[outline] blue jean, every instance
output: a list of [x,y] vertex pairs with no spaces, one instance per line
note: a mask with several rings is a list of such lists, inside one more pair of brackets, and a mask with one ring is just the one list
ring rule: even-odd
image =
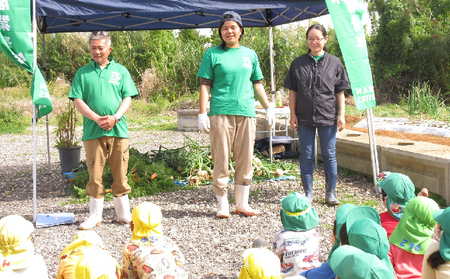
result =
[[327,182],[333,184],[330,186],[335,186],[337,177],[337,163],[335,153],[337,125],[331,126],[320,126],[322,127],[300,125],[298,128],[299,143],[300,149],[300,166],[301,176],[306,175],[312,175],[314,170],[314,148],[316,129],[317,129],[319,137],[322,157],[323,158],[324,170]]

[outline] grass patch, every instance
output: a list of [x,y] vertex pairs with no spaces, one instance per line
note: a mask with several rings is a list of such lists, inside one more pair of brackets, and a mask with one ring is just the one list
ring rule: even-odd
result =
[[30,124],[30,120],[28,117],[24,117],[23,112],[12,106],[7,108],[0,108],[0,134],[20,134],[24,133]]
[[333,228],[333,226],[325,223],[321,225],[323,226],[323,227],[327,229],[332,230]]
[[339,175],[344,177],[345,178],[349,178],[353,176],[357,176],[360,175],[355,172],[351,170],[345,168],[339,167],[338,166],[338,171]]
[[254,189],[256,190],[251,191],[249,195],[250,197],[254,197],[259,195],[260,194],[260,190],[258,189]]
[[365,201],[360,205],[365,206],[375,207],[374,208],[377,206],[378,206],[379,202],[376,200],[375,200],[370,199]]
[[434,88],[431,87],[428,82],[425,82],[421,84],[417,83],[413,85],[407,96],[402,97],[402,103],[405,104],[406,109],[404,110],[407,112],[410,119],[425,119],[430,118],[436,120],[440,119],[443,109],[445,105],[439,93],[440,92],[434,93]]
[[[384,105],[379,105],[373,108],[372,107],[372,112],[375,117],[379,117],[400,118],[408,118],[408,113],[404,110],[406,109],[404,105],[392,104],[382,104]],[[365,110],[361,111],[357,111],[356,106],[346,106],[346,115],[348,115],[358,117],[366,117],[366,112]]]

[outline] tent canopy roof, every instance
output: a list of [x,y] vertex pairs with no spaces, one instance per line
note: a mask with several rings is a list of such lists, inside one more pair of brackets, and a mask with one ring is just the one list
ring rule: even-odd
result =
[[101,30],[109,31],[130,30],[177,29],[202,28],[217,28],[222,14],[226,11],[233,10],[241,15],[244,27],[263,27],[279,25],[307,19],[328,14],[325,0],[289,0],[281,1],[259,0],[255,1],[235,0],[223,1],[211,0],[79,0],[36,0],[36,14],[38,18],[39,29],[43,33],[74,32],[85,32]]

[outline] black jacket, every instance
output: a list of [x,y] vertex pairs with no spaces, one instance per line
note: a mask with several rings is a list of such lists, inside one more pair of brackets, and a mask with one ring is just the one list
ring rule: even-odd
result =
[[350,89],[350,85],[342,63],[338,58],[330,54],[326,53],[317,62],[309,53],[296,58],[292,63],[289,71],[284,83],[284,87],[297,92],[296,113],[299,125],[331,126],[336,124],[338,112],[336,94],[346,89]]

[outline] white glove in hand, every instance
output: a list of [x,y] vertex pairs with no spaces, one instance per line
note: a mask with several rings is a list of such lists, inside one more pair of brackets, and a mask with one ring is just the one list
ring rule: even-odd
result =
[[208,133],[210,130],[210,123],[209,118],[206,112],[205,113],[199,114],[198,117],[198,127],[201,132]]
[[271,130],[275,128],[275,121],[274,108],[270,107],[265,109],[268,122],[269,128],[269,130]]

